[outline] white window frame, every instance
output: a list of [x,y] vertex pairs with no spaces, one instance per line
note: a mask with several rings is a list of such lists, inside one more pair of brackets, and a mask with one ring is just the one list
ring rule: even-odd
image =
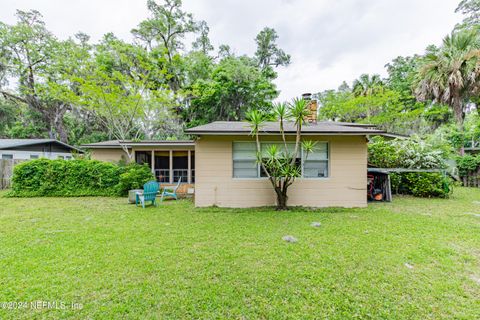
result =
[[[7,153],[3,153],[1,157],[2,160],[13,160],[14,158],[14,154]],[[5,156],[10,156],[10,158],[6,158],[6,157],[4,159],[4,155]]]
[[[256,159],[254,160],[257,168],[257,177],[236,177],[235,174],[235,160],[237,159],[234,159],[234,143],[247,143],[251,144],[252,142],[253,141],[233,141],[232,144],[231,155],[232,153],[232,178],[235,179],[249,180],[252,179],[259,179],[260,173],[259,165],[256,163]],[[248,161],[245,159],[243,159],[243,161]],[[256,151],[256,147],[255,145],[255,149]],[[252,143],[256,144],[255,143],[255,142]]]
[[301,169],[302,167],[302,179],[315,180],[322,180],[329,179],[331,174],[330,165],[331,161],[330,156],[330,143],[326,141],[316,141],[316,143],[319,143],[326,144],[327,157],[326,160],[318,160],[321,161],[326,161],[327,163],[327,176],[323,177],[305,177],[304,174],[304,161],[309,159],[304,159],[304,150],[302,147],[302,153],[301,158],[302,164]]
[[[326,141],[320,141],[314,141],[317,143],[323,143],[327,145],[327,177],[304,177],[304,151],[301,147],[301,176],[296,179],[315,180],[327,180],[331,178],[331,157],[330,142]],[[236,180],[264,180],[269,178],[267,177],[261,177],[261,169],[259,164],[257,164],[257,177],[234,177],[234,162],[233,155],[234,149],[233,147],[234,143],[251,143],[255,144],[256,142],[241,140],[239,141],[232,141],[232,152],[231,150],[232,158],[232,178]],[[261,141],[260,144],[274,144],[283,143],[283,141]],[[287,141],[287,143],[293,144],[296,142],[291,142]]]

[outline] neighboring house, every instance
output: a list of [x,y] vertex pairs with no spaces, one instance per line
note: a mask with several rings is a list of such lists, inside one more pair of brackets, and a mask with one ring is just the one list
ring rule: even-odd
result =
[[42,158],[55,159],[72,159],[72,153],[83,153],[83,151],[74,147],[54,139],[0,139],[0,159],[26,160]]

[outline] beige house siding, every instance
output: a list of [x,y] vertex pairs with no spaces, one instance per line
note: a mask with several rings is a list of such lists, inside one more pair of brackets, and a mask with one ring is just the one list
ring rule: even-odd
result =
[[[329,142],[329,177],[321,179],[297,179],[294,184],[290,187],[288,205],[293,206],[330,207],[367,207],[366,189],[367,179],[367,145],[365,136],[312,136],[308,139]],[[275,195],[269,181],[265,179],[243,179],[233,178],[232,141],[249,141],[251,137],[241,136],[202,136],[197,140],[195,150],[196,165],[195,206],[202,207],[216,205],[222,207],[253,207],[275,205]],[[268,141],[278,140],[278,137],[272,136],[261,140]]]
[[104,148],[102,149],[98,148],[100,149],[92,149],[90,150],[91,154],[91,159],[96,160],[108,162],[118,162],[122,159],[126,161],[128,158],[127,154],[121,149],[114,149]]

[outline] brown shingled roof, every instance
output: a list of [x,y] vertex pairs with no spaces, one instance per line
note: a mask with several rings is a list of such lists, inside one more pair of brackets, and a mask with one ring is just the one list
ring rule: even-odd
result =
[[129,148],[133,146],[194,146],[194,141],[190,140],[144,140],[136,141],[128,140],[124,141],[116,140],[111,140],[107,141],[103,141],[97,143],[85,144],[81,146],[88,149],[101,148],[121,148],[122,145],[126,145]]
[[[385,132],[376,128],[375,126],[362,124],[329,122],[325,121],[326,122],[306,123],[302,126],[302,134],[338,134],[355,135],[378,134],[386,133]],[[210,135],[221,134],[225,135],[242,134],[249,134],[251,131],[251,125],[247,122],[233,121],[218,121],[199,126],[186,130],[187,133],[201,135]],[[265,122],[260,129],[260,133],[266,134],[273,133],[271,134],[280,133],[279,122]],[[284,130],[286,134],[292,134],[296,132],[296,127],[294,122],[284,122]]]

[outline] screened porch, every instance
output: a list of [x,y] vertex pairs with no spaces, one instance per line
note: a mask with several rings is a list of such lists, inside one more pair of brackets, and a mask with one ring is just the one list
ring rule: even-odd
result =
[[194,184],[195,180],[195,159],[193,150],[153,150],[149,151],[143,150],[135,151],[135,162],[141,164],[146,164],[150,167],[159,183],[174,184],[181,180],[181,183]]

